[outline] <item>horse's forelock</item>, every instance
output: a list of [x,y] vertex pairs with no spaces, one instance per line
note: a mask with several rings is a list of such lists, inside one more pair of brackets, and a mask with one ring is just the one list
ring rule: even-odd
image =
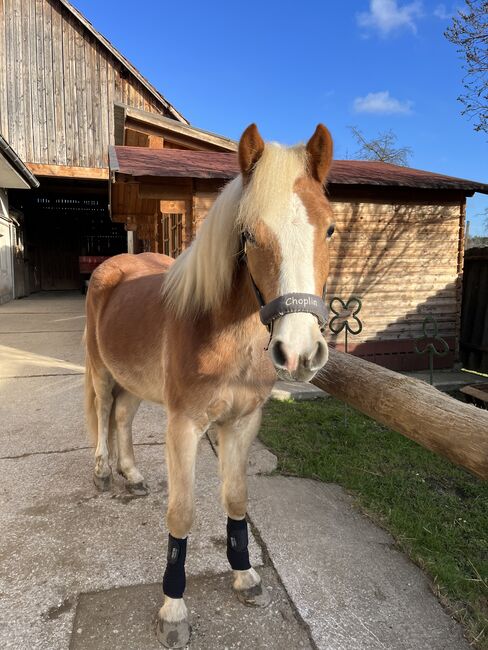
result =
[[307,175],[307,153],[304,145],[288,148],[269,142],[244,187],[241,175],[224,187],[206,217],[194,242],[175,262],[167,273],[162,291],[164,300],[178,316],[191,316],[211,309],[220,304],[230,290],[235,266],[238,258],[240,233],[243,229],[252,228],[259,219],[269,225],[276,225],[281,219],[286,219],[297,179]]
[[237,217],[238,225],[251,228],[256,221],[261,220],[270,225],[286,218],[288,209],[294,192],[294,186],[297,179],[307,175],[307,152],[303,145],[287,148],[275,143],[268,143],[265,147],[264,151],[254,169],[251,177],[244,187]]

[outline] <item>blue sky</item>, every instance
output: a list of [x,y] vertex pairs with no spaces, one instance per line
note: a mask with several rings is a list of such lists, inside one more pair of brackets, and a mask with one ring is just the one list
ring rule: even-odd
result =
[[[460,115],[461,105],[456,99],[462,90],[462,63],[454,47],[442,36],[453,12],[464,5],[463,0],[442,3],[429,0],[279,1],[186,0],[185,4],[163,0],[144,0],[135,5],[133,0],[72,0],[77,7],[194,125],[237,139],[248,123],[256,121],[264,137],[289,144],[309,138],[319,120],[327,124],[335,140],[335,158],[351,157],[358,149],[347,126],[356,125],[369,137],[391,128],[398,136],[398,143],[412,147],[411,166],[488,183],[488,136],[475,132],[469,119]],[[482,234],[482,212],[488,205],[488,197],[477,195],[467,201],[472,234]]]

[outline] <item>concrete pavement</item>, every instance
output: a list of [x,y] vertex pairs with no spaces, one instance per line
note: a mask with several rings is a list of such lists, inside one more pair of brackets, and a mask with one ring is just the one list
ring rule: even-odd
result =
[[[164,411],[155,405],[143,404],[134,424],[137,460],[152,489],[148,498],[131,498],[118,478],[111,493],[98,494],[91,481],[92,457],[84,431],[82,405],[83,355],[80,343],[83,327],[83,298],[73,294],[46,294],[0,306],[0,627],[1,648],[57,650],[158,649],[153,628],[161,597],[167,534],[164,519],[167,485],[164,464]],[[395,549],[393,540],[360,514],[340,488],[304,480],[262,475],[274,469],[273,457],[258,444],[253,451],[250,466],[251,556],[272,594],[272,606],[259,611],[242,607],[233,597],[225,552],[225,517],[218,500],[217,460],[208,439],[201,442],[197,476],[197,518],[190,538],[187,564],[188,596],[193,628],[192,649],[319,648],[326,650],[412,649],[419,650],[468,650],[459,626],[448,617],[434,598],[422,573]]]

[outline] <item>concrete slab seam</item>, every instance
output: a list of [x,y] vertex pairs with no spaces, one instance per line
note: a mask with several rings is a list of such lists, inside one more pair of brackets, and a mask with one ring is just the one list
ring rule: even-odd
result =
[[[313,638],[310,627],[304,620],[300,614],[287,589],[282,580],[280,575],[275,566],[265,543],[258,529],[254,523],[249,513],[247,513],[247,520],[252,533],[261,551],[263,562],[263,567],[271,567],[275,574],[277,580],[286,595],[287,600],[297,622],[307,635],[308,639],[313,650],[319,650],[319,649]],[[217,458],[219,458],[215,447],[207,431],[206,436],[213,452]]]
[[[51,450],[45,451],[29,452],[19,455],[4,456],[0,456],[0,460],[18,460],[23,459],[28,457],[37,456],[59,454],[63,454],[80,451],[89,450],[94,448],[91,446],[85,446],[81,447],[76,447],[60,450]],[[135,447],[164,446],[165,442],[141,442],[139,443],[133,443],[134,448]]]
[[[48,333],[52,330],[0,330],[0,334],[43,334]],[[80,334],[84,331],[78,328],[73,330],[53,330],[57,333],[80,333]]]
[[261,550],[263,561],[263,566],[271,567],[275,573],[276,577],[284,592],[285,593],[291,609],[298,623],[306,633],[311,646],[315,650],[320,650],[314,639],[309,625],[305,622],[290,595],[273,561],[265,543],[258,529],[248,513],[247,518],[252,533],[257,543]]
[[28,379],[37,378],[54,377],[77,376],[84,376],[84,372],[72,372],[68,373],[48,373],[40,374],[24,375],[2,376],[1,378],[2,380],[9,379]]

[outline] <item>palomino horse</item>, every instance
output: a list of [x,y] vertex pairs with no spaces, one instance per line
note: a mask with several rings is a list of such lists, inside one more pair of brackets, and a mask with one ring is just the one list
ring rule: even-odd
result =
[[249,448],[259,429],[262,408],[277,376],[309,381],[327,361],[328,351],[322,332],[327,317],[323,297],[329,266],[328,238],[332,233],[332,213],[322,187],[332,159],[332,140],[326,128],[320,124],[307,145],[288,148],[272,143],[265,145],[255,125],[249,126],[238,143],[241,174],[222,189],[193,243],[176,261],[158,254],[119,255],[105,262],[93,274],[87,295],[86,358],[86,412],[88,425],[96,443],[94,481],[100,489],[110,487],[112,456],[117,456],[117,471],[125,477],[129,489],[140,494],[148,491],[143,476],[135,465],[131,424],[142,399],[165,405],[167,413],[166,449],[169,489],[167,520],[169,535],[167,563],[163,583],[164,603],[159,613],[158,638],[167,647],[184,647],[191,631],[184,601],[186,545],[194,514],[194,485],[195,461],[199,440],[212,424],[217,429],[223,503],[227,514],[227,556],[234,573],[233,588],[245,604],[262,605],[269,603],[268,591],[262,588],[260,576],[249,564],[247,525],[247,464]]

